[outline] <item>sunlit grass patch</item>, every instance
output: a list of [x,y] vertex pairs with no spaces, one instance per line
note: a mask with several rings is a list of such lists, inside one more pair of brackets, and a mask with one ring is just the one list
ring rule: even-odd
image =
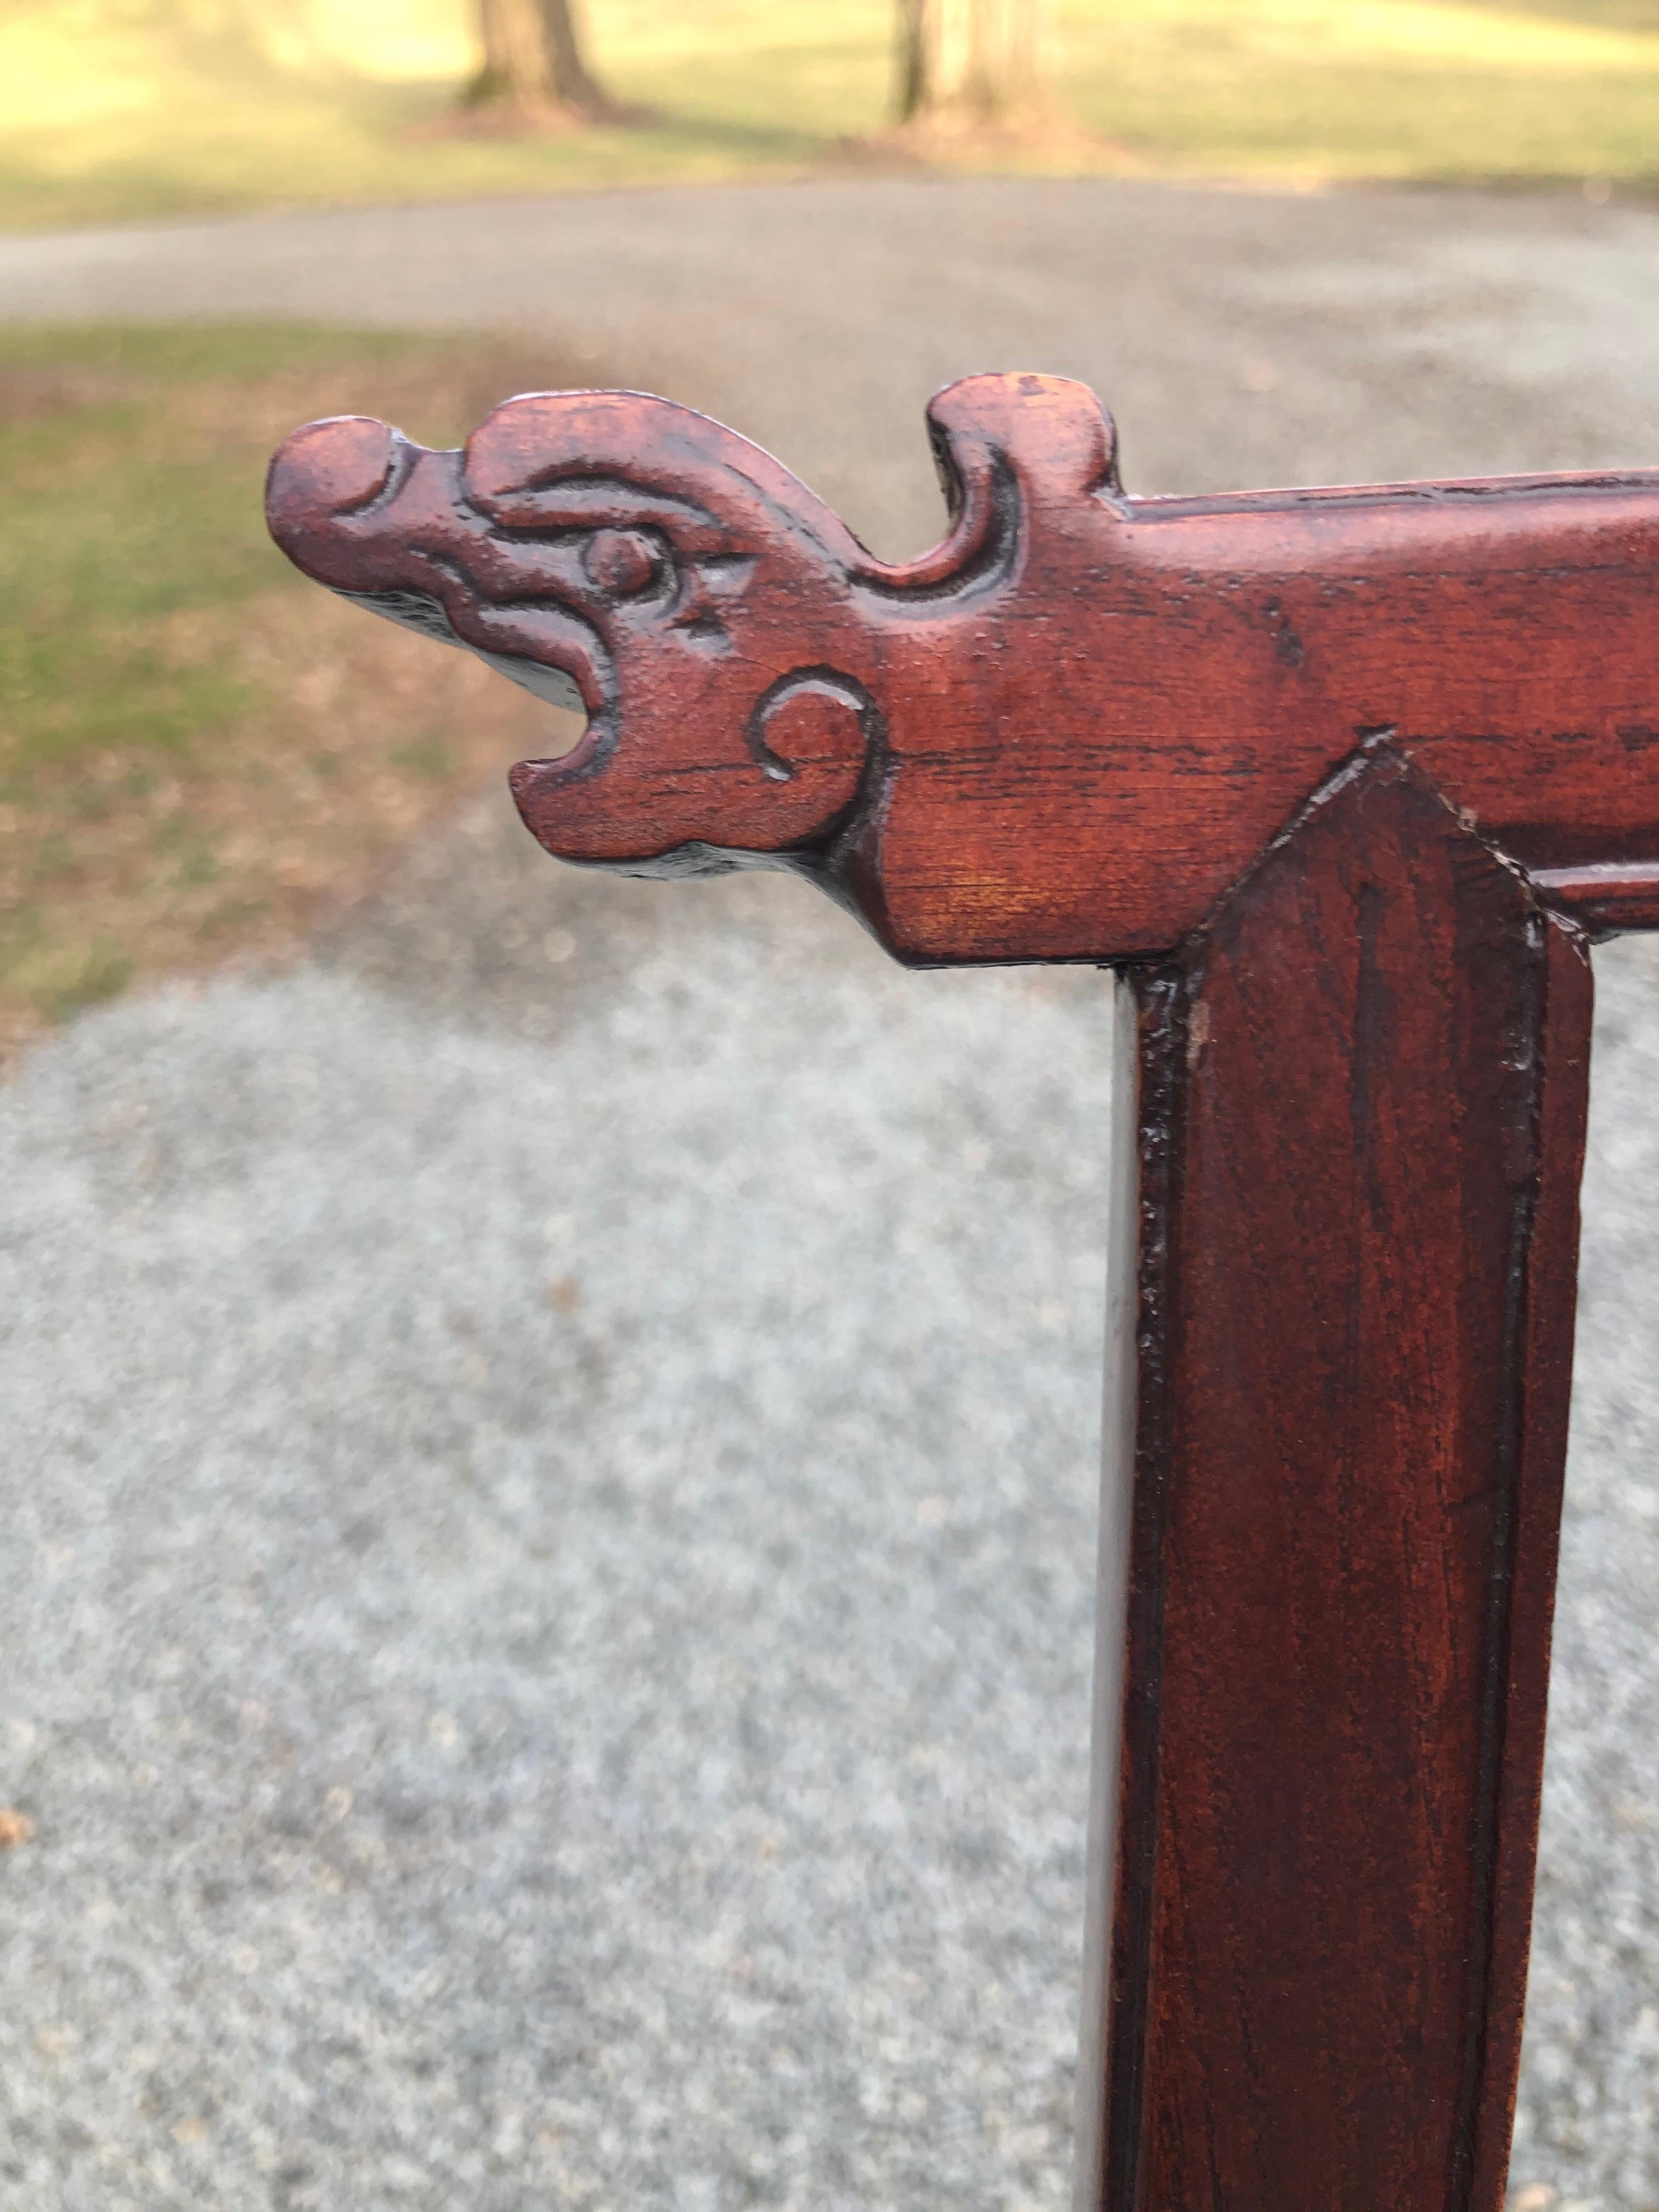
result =
[[1158,171],[1322,180],[1364,178],[1443,181],[1615,179],[1644,188],[1659,178],[1659,6],[1651,0],[1565,0],[1557,7],[1467,4],[1467,0],[1137,0],[1133,8],[1073,9],[1068,18],[1072,95],[1085,121]]
[[0,474],[9,484],[0,556],[0,1042],[15,1038],[144,975],[281,941],[317,907],[478,778],[535,745],[546,713],[465,655],[410,636],[301,583],[264,538],[260,491],[268,452],[285,431],[312,415],[362,409],[390,414],[427,441],[454,441],[507,391],[591,379],[518,345],[248,326],[9,333],[0,337]]

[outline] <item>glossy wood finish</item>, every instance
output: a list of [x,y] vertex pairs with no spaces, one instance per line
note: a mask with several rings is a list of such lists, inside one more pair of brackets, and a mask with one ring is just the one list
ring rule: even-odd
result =
[[1118,486],[1110,426],[1081,386],[1024,375],[969,379],[928,410],[951,524],[936,551],[897,568],[876,562],[779,464],[717,424],[639,394],[543,393],[507,402],[458,453],[429,453],[362,417],[307,427],[275,459],[268,497],[273,533],[308,573],[381,613],[474,649],[537,691],[580,699],[590,726],[575,753],[514,771],[524,817],[549,849],[575,862],[669,874],[774,865],[812,875],[912,963],[1079,959],[1129,966],[1139,1000],[1138,1237],[1122,1242],[1126,1396],[1110,1428],[1097,1723],[1094,1959],[1082,2045],[1080,2204],[1095,2212],[1498,2212],[1524,1993],[1571,1338],[1589,1014],[1586,935],[1659,925],[1659,473],[1140,501]]
[[1659,862],[1616,861],[1532,871],[1533,885],[1545,902],[1575,919],[1595,937],[1659,929]]
[[533,832],[562,858],[660,872],[769,861],[816,873],[860,910],[898,957],[913,963],[1128,958],[1166,950],[1197,925],[1301,801],[1369,735],[1386,730],[1487,836],[1530,869],[1659,861],[1659,475],[1544,479],[1194,499],[1132,500],[1117,484],[1113,429],[1086,387],[1050,377],[970,378],[933,401],[928,419],[954,521],[935,552],[900,568],[875,562],[802,484],[754,446],[686,410],[636,394],[531,394],[498,408],[459,453],[429,453],[362,417],[308,427],[273,464],[269,509],[276,538],[313,577],[516,665],[522,679],[574,684],[591,717],[587,738],[567,758],[522,766],[514,787]]
[[1492,2212],[1502,2201],[1523,1996],[1566,1413],[1590,1003],[1586,953],[1399,757],[1382,750],[1343,775],[1199,933],[1142,983],[1144,1194],[1138,1445],[1117,1909],[1109,1985],[1103,2202],[1117,2212]]

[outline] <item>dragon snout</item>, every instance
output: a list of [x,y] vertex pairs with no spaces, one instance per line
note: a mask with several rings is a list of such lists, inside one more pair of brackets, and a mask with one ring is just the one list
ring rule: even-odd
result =
[[372,417],[351,416],[310,422],[292,434],[278,449],[270,464],[266,486],[266,514],[271,535],[286,553],[309,567],[306,556],[332,522],[368,505],[386,488],[394,465],[398,440],[387,425]]

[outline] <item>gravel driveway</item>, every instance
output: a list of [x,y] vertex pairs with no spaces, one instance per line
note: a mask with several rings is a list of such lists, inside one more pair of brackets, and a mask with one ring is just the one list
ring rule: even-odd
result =
[[[14,1418],[0,1706],[0,1798],[32,1815],[35,1837],[0,1858],[0,2206],[9,2212],[171,2208],[530,2212],[530,2208],[1056,2207],[1065,2202],[1081,1867],[1107,1055],[1104,988],[1074,975],[904,976],[802,886],[757,878],[673,889],[578,878],[539,859],[492,791],[287,968],[143,996],[77,1022],[0,1091],[0,1362]],[[1659,217],[1573,203],[1414,195],[1299,197],[1106,185],[885,183],[641,194],[0,240],[0,315],[270,313],[544,328],[563,356],[714,408],[781,451],[885,552],[915,550],[938,529],[920,409],[933,386],[970,368],[1031,365],[1085,375],[1118,413],[1134,489],[1659,459]],[[1515,2181],[1524,2211],[1659,2212],[1659,957],[1641,941],[1598,955],[1601,1002],[1579,1366],[1536,1953]]]

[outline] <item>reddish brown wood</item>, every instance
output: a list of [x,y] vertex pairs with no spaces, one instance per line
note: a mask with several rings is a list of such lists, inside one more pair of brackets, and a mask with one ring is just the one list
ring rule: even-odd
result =
[[1461,2212],[1501,2204],[1524,1985],[1566,1407],[1590,998],[1584,951],[1403,761],[1383,750],[1344,774],[1144,992],[1143,1147],[1157,1226],[1144,1243],[1139,1441],[1123,1823],[1109,2013],[1104,2203],[1122,2212]]
[[1659,861],[1615,861],[1534,870],[1531,878],[1540,896],[1557,909],[1571,915],[1595,935],[1604,936],[1624,932],[1659,929]]
[[1119,489],[1109,423],[1079,386],[1012,375],[969,379],[929,409],[952,526],[937,550],[901,568],[876,562],[777,462],[703,417],[638,394],[544,393],[507,402],[458,453],[430,453],[362,417],[307,427],[272,464],[271,529],[302,568],[382,613],[474,648],[537,690],[580,698],[590,727],[573,755],[517,769],[513,788],[535,835],[568,860],[661,874],[769,864],[815,876],[912,963],[1074,959],[1134,963],[1140,1006],[1139,1316],[1124,1690],[1100,1697],[1113,1776],[1095,1898],[1115,1905],[1084,2040],[1085,2212],[1496,2212],[1502,2200],[1524,1990],[1571,1350],[1590,995],[1583,931],[1659,925],[1659,472],[1138,501]]
[[1659,859],[1658,475],[1552,478],[1184,500],[1126,499],[1116,481],[1112,428],[1085,386],[1048,377],[975,377],[939,396],[928,415],[955,524],[936,552],[898,568],[873,561],[805,488],[758,448],[686,410],[635,394],[532,394],[498,408],[459,453],[429,453],[362,417],[307,428],[276,459],[269,505],[276,538],[319,580],[579,689],[592,726],[574,755],[519,769],[514,787],[534,833],[565,859],[683,872],[763,858],[824,875],[907,962],[1123,958],[1166,950],[1194,927],[1296,807],[1368,734],[1386,730],[1486,835],[1530,869]]

